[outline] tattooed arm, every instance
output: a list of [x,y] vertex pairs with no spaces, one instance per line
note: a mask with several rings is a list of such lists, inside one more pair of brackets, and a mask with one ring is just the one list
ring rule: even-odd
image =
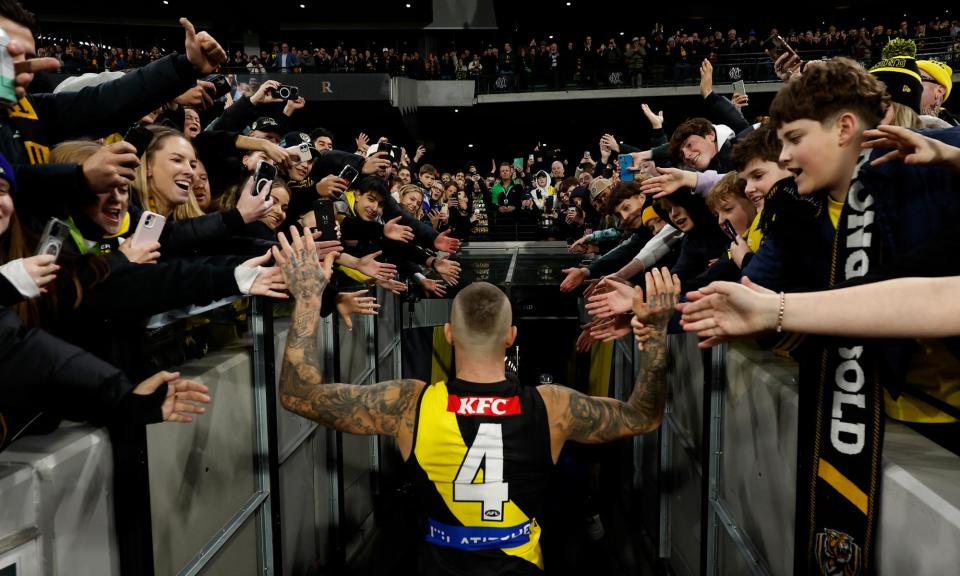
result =
[[556,459],[565,441],[570,440],[586,443],[601,443],[654,430],[659,426],[663,415],[667,391],[665,377],[667,356],[666,341],[666,326],[675,308],[680,288],[679,279],[663,267],[662,271],[656,269],[646,274],[647,302],[643,302],[643,294],[638,287],[634,297],[634,311],[642,327],[637,330],[638,335],[642,333],[644,341],[641,345],[641,369],[630,397],[625,403],[615,399],[588,396],[563,386],[542,386],[538,388],[545,400],[550,421],[553,454]]
[[321,265],[312,238],[309,234],[301,236],[293,226],[291,230],[292,246],[282,234],[278,235],[281,246],[273,248],[274,257],[282,271],[295,302],[292,322],[288,335],[280,376],[280,398],[284,408],[329,427],[355,434],[381,434],[399,437],[402,452],[409,454],[417,400],[425,383],[414,380],[397,380],[370,385],[324,384],[318,367],[321,354],[317,341],[320,318],[321,295],[330,277],[335,253],[327,254]]

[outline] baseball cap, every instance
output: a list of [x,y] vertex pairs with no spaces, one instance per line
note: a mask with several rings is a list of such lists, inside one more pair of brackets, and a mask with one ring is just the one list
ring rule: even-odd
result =
[[[399,162],[399,150],[396,146],[391,144],[389,148],[389,154],[391,162],[395,163]],[[381,151],[381,144],[378,142],[368,147],[366,154],[367,157],[371,157]]]
[[320,155],[319,151],[312,142],[308,134],[294,131],[286,134],[281,138],[279,145],[283,148],[292,148],[304,144],[308,145],[312,155],[316,160]]
[[253,122],[249,127],[249,131],[256,131],[273,133],[279,135],[280,133],[280,128],[276,120],[270,117],[260,117]]
[[604,178],[596,178],[591,181],[589,188],[590,196],[591,201],[595,199],[612,185],[611,180]]

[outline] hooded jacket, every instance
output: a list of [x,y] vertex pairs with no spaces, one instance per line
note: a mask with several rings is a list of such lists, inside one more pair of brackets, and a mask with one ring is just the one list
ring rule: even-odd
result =
[[[531,191],[531,196],[535,206],[541,211],[548,211],[552,210],[555,197],[555,190],[551,185],[552,181],[551,177],[545,170],[541,170],[535,174],[533,179],[534,187]],[[539,179],[541,175],[546,177],[546,185],[542,187],[538,186]]]

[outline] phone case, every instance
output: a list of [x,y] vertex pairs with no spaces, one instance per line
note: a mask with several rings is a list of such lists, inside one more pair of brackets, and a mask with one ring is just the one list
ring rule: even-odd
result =
[[724,220],[722,226],[725,233],[732,242],[739,242],[739,238],[735,230],[732,225],[728,220]]
[[166,218],[158,214],[148,211],[144,211],[141,215],[136,229],[130,240],[133,246],[139,246],[159,241],[162,231],[164,227]]
[[52,255],[58,257],[64,242],[69,233],[69,228],[67,224],[56,218],[51,218],[47,223],[41,236],[35,255]]
[[277,172],[276,167],[260,159],[257,165],[254,177],[254,187],[251,195],[256,196],[262,193],[269,195],[271,183],[276,177]]
[[633,157],[629,154],[619,154],[620,170],[620,180],[623,182],[627,182],[634,181],[634,172],[630,170],[633,163]]
[[316,222],[316,229],[322,233],[318,241],[337,240],[335,212],[333,202],[327,199],[320,199],[315,201],[313,205]]
[[298,146],[298,150],[299,156],[301,162],[309,162],[312,158],[312,154],[310,150],[310,145],[306,143],[303,143]]
[[345,180],[349,183],[353,183],[356,178],[358,174],[357,170],[351,166],[347,165],[340,171],[339,177]]
[[154,136],[151,131],[138,125],[135,125],[130,128],[124,136],[124,140],[132,145],[136,149],[136,153],[141,156],[145,153]]

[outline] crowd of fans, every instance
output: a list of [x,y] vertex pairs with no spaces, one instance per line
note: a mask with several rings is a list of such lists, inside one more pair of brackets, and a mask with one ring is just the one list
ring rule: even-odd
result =
[[450,226],[406,213],[390,193],[397,188],[400,150],[381,139],[365,155],[333,149],[333,135],[319,127],[302,132],[294,115],[307,104],[302,97],[280,99],[275,81],[264,82],[249,98],[227,99],[207,77],[226,62],[226,53],[208,33],[198,32],[184,19],[185,51],[165,55],[118,79],[109,72],[80,84],[62,83],[55,93],[26,93],[33,72],[59,68],[61,62],[49,57],[26,58],[33,52],[35,21],[16,1],[0,3],[0,23],[11,39],[9,50],[21,74],[5,108],[0,148],[0,364],[5,386],[0,443],[7,443],[29,425],[31,431],[47,429],[62,417],[107,424],[123,418],[139,421],[188,420],[209,400],[202,385],[159,370],[143,348],[144,325],[150,315],[243,294],[285,299],[283,276],[270,260],[277,233],[294,226],[313,231],[322,253],[337,252],[336,289],[325,294],[324,315],[337,312],[350,327],[354,314],[376,314],[378,304],[368,293],[377,283],[397,293],[410,290],[439,295],[458,280],[460,266],[448,257],[460,246]]
[[[80,343],[67,318],[104,315],[126,326],[113,331],[136,330],[138,325],[103,309],[106,298],[131,282],[149,277],[158,286],[201,270],[206,281],[144,297],[137,310],[144,314],[236,293],[282,297],[276,270],[268,267],[267,248],[291,225],[317,229],[315,200],[329,199],[338,221],[338,238],[320,238],[322,249],[339,252],[335,288],[324,312],[338,311],[348,323],[352,313],[376,313],[376,305],[365,291],[376,283],[397,293],[413,289],[422,296],[442,297],[458,281],[459,265],[449,257],[463,240],[523,237],[567,241],[574,252],[600,254],[588,267],[569,269],[560,289],[570,291],[589,279],[616,276],[628,282],[655,262],[668,263],[690,291],[752,265],[756,277],[777,288],[779,279],[767,281],[768,258],[755,259],[771,217],[762,209],[776,182],[793,177],[780,158],[780,144],[772,124],[751,125],[740,112],[744,98],[725,99],[713,92],[713,55],[761,50],[754,33],[743,39],[733,30],[704,38],[677,32],[663,43],[663,29],[656,29],[642,69],[657,61],[650,54],[679,43],[685,61],[696,62],[702,96],[713,117],[687,119],[670,135],[663,133],[663,115],[641,105],[653,130],[651,142],[631,147],[610,134],[601,135],[598,155],[573,159],[539,146],[526,156],[442,171],[426,161],[430,152],[422,146],[411,152],[381,136],[374,142],[361,132],[344,151],[334,149],[334,135],[321,127],[299,127],[296,112],[308,104],[302,97],[282,98],[274,79],[223,93],[205,74],[242,64],[247,56],[237,51],[232,60],[209,36],[188,34],[186,55],[111,49],[100,62],[97,48],[48,45],[38,50],[36,62],[72,71],[137,66],[137,72],[117,78],[104,74],[84,89],[66,82],[55,94],[28,95],[11,110],[31,110],[35,114],[11,113],[6,124],[21,137],[6,144],[9,213],[5,219],[4,304],[13,307],[28,326],[45,328],[68,341]],[[787,36],[799,53],[784,53],[776,62],[777,73],[786,81],[796,74],[805,50],[829,50],[874,61],[875,77],[890,82],[910,77],[905,94],[884,102],[883,121],[912,129],[956,123],[942,106],[952,87],[949,65],[926,61],[902,74],[900,58],[915,59],[917,44],[905,37],[949,37],[960,29],[956,22],[940,21],[912,28],[814,32]],[[376,53],[317,49],[320,59],[283,44],[261,54],[263,68],[294,72],[344,61],[403,62],[391,49],[379,60]],[[604,294],[592,293],[589,310],[604,313],[581,337],[581,348],[611,329],[608,301],[618,293],[615,281],[603,280]],[[51,217],[67,224],[61,259],[30,255]],[[593,50],[589,36],[578,59],[580,74],[587,54],[596,54],[595,66],[622,64],[635,50],[621,54],[614,40]],[[92,349],[101,359],[113,362],[133,378],[144,377],[136,350]],[[167,220],[157,243],[129,242],[147,212]],[[503,53],[473,54],[505,69],[519,64],[508,44]],[[23,16],[24,41],[32,39],[33,19]],[[65,185],[38,186],[56,175]],[[613,334],[627,329],[621,318]]]
[[[761,51],[757,37],[718,32],[705,39],[655,30],[638,64],[632,60],[644,39],[622,52],[614,40],[594,49],[588,37],[578,57],[543,42],[513,50],[420,57],[349,49],[305,54],[284,44],[245,61],[268,70],[380,69],[420,77],[457,77],[475,61],[516,73],[541,56],[553,70],[576,60],[581,79],[606,65],[657,75],[656,65],[685,63],[698,78],[707,116],[679,119],[673,134],[663,132],[663,114],[641,105],[652,130],[651,142],[623,144],[612,134],[600,134],[598,151],[574,160],[546,147],[487,166],[435,167],[424,147],[414,150],[362,133],[346,144],[320,126],[300,126],[297,112],[309,104],[301,97],[282,98],[275,80],[264,81],[248,94],[221,93],[208,75],[245,62],[241,51],[229,58],[214,38],[184,20],[184,53],[98,51],[47,46],[29,60],[36,23],[15,1],[0,2],[0,23],[13,41],[7,47],[21,74],[0,128],[0,364],[5,390],[0,403],[5,432],[33,422],[37,414],[104,423],[123,417],[143,422],[189,420],[209,399],[203,386],[147,363],[137,343],[146,317],[165,310],[241,294],[286,299],[284,276],[271,262],[271,249],[292,225],[313,235],[319,255],[336,254],[336,267],[320,313],[337,314],[349,325],[354,314],[377,314],[372,287],[439,298],[460,279],[455,255],[462,241],[492,239],[523,230],[537,238],[568,241],[571,252],[594,255],[584,266],[567,269],[560,291],[584,290],[591,317],[576,346],[583,352],[599,341],[646,332],[633,320],[634,287],[653,266],[667,266],[691,295],[684,309],[684,327],[711,339],[706,344],[754,330],[797,326],[791,302],[781,295],[775,320],[767,297],[764,321],[736,323],[749,297],[714,281],[744,281],[751,293],[809,291],[899,276],[957,276],[956,241],[960,131],[956,117],[944,107],[953,87],[949,64],[917,58],[917,37],[956,36],[958,24],[787,35],[800,54],[785,52],[770,64],[784,83],[764,123],[752,124],[740,112],[741,101],[714,93],[712,54]],[[959,381],[948,378],[915,382],[940,402],[932,409],[916,396],[891,393],[886,408],[892,417],[924,425],[956,424]],[[132,73],[52,94],[26,94],[32,72],[61,67],[70,72],[138,67]],[[918,363],[934,371],[957,366],[952,346],[935,356],[912,341],[894,341],[885,375],[901,375]],[[837,265],[834,237],[858,226],[860,255]],[[803,62],[804,51],[825,50],[845,55]],[[848,282],[832,273],[845,268]]]
[[[235,74],[278,72],[303,73],[386,73],[421,80],[477,79],[484,89],[526,89],[538,84],[556,87],[572,84],[585,85],[638,86],[644,83],[682,82],[696,79],[700,61],[706,58],[713,63],[739,67],[741,77],[758,80],[774,78],[769,65],[757,70],[749,65],[763,58],[765,40],[779,33],[776,28],[767,32],[728,30],[691,31],[680,29],[668,33],[660,23],[646,34],[629,36],[625,34],[605,39],[588,36],[559,40],[551,36],[522,43],[484,44],[465,47],[455,46],[437,52],[405,51],[393,47],[363,46],[319,46],[307,41],[307,47],[291,42],[275,42],[257,54],[235,49],[224,69]],[[937,19],[927,22],[852,26],[844,30],[834,25],[817,29],[780,31],[785,41],[806,59],[846,55],[868,66],[879,60],[883,46],[893,38],[914,39],[920,53],[933,52],[955,67],[960,59],[960,20]],[[52,37],[40,43],[40,53],[61,59],[64,71],[73,73],[141,67],[163,55],[161,47],[107,48],[90,42],[64,43]],[[498,77],[507,78],[503,86],[494,86]]]

